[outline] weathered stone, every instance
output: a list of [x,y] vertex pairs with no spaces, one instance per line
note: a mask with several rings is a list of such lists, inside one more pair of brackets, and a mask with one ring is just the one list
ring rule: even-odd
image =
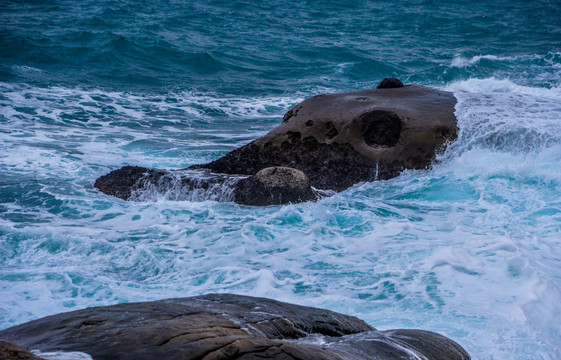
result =
[[311,186],[320,189],[343,190],[359,182],[388,179],[396,176],[405,169],[423,169],[429,166],[436,153],[448,141],[456,138],[457,129],[454,108],[456,101],[453,94],[417,85],[410,85],[399,88],[390,88],[367,90],[339,94],[319,95],[305,100],[288,111],[284,117],[282,124],[263,137],[229,153],[225,156],[208,164],[196,165],[191,168],[206,168],[219,173],[252,175],[264,168],[277,166],[290,167],[303,171],[309,178]]
[[212,174],[207,170],[178,170],[170,171],[129,166],[125,166],[97,179],[94,186],[104,193],[126,200],[138,201],[149,200],[155,200],[159,198],[164,198],[168,200],[183,201],[211,200],[234,201],[234,186],[242,177],[220,174]]
[[315,195],[310,186],[308,178],[302,171],[296,169],[285,167],[270,167],[261,170],[254,175],[242,180],[237,183],[235,191],[235,202],[247,205],[274,205],[290,203],[297,203],[314,199]]
[[38,356],[15,344],[8,342],[4,341],[0,341],[0,360],[42,360],[42,358]]
[[[424,169],[430,165],[436,154],[447,142],[456,139],[457,129],[454,108],[456,101],[453,94],[417,85],[399,86],[399,80],[390,78],[382,81],[377,89],[345,93],[314,96],[295,106],[286,113],[281,124],[266,135],[208,164],[197,165],[178,171],[166,171],[127,166],[96,179],[95,187],[105,193],[124,199],[139,200],[138,192],[148,187],[164,193],[172,185],[185,192],[212,187],[228,180],[216,176],[203,181],[178,173],[191,169],[207,169],[215,173],[253,176],[263,169],[271,167],[286,167],[300,170],[308,177],[310,186],[317,189],[341,191],[359,182],[388,179],[396,176],[406,169]],[[278,196],[255,178],[250,178],[239,183],[234,197],[239,204],[263,205],[305,201],[316,198],[308,191],[297,193],[276,189]],[[256,199],[250,199],[249,186],[257,186]],[[176,191],[173,200],[190,199]],[[239,179],[227,184],[232,187]]]
[[203,296],[91,308],[50,316],[0,331],[0,339],[16,342],[23,346],[44,351],[77,351],[87,353],[95,359],[233,359],[321,359],[325,360],[406,359],[454,360],[469,359],[469,355],[458,344],[438,334],[419,330],[402,330],[378,331],[356,318],[325,310],[289,304],[267,299],[225,294],[214,294]]
[[94,186],[104,193],[110,195],[126,200],[130,198],[132,193],[139,181],[141,179],[154,173],[154,170],[136,166],[125,166],[100,177],[96,180]]

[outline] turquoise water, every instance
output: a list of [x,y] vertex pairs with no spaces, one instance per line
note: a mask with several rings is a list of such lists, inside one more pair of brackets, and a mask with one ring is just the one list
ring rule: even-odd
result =
[[[221,292],[255,295],[330,309],[357,316],[380,329],[403,327],[429,329],[453,337],[477,359],[561,359],[561,152],[561,4],[557,1],[446,1],[375,2],[215,1],[192,3],[173,1],[79,1],[4,1],[0,5],[0,329],[51,314],[92,306]],[[460,129],[459,139],[445,151],[428,171],[408,171],[389,181],[362,184],[316,203],[256,208],[239,206],[208,193],[188,201],[174,201],[163,194],[135,204],[103,195],[92,187],[96,178],[126,164],[171,169],[211,161],[275,128],[288,108],[311,95],[375,87],[380,79],[390,76],[453,92],[459,100],[455,110]]]

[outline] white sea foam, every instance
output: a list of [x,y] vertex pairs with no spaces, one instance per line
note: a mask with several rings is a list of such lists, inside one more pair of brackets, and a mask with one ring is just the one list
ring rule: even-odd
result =
[[534,88],[517,85],[508,80],[484,79],[478,80],[475,79],[452,84],[447,88],[454,92],[460,103],[457,108],[458,123],[461,134],[465,134],[455,147],[461,146],[468,150],[474,146],[514,152],[527,153],[531,150],[542,150],[561,142],[561,125],[559,120],[561,113],[561,88],[546,89],[542,88]]
[[[2,134],[0,144],[5,151],[0,155],[5,164],[14,168],[44,171],[50,163],[73,162],[76,157],[87,163],[105,167],[100,173],[124,164],[133,164],[154,167],[181,168],[197,162],[209,161],[217,155],[210,154],[206,160],[195,154],[201,151],[226,151],[245,144],[251,140],[266,133],[272,123],[277,123],[287,109],[299,101],[299,97],[267,97],[257,98],[223,97],[187,92],[162,95],[145,95],[89,89],[55,87],[41,88],[18,84],[0,83],[0,114]],[[217,146],[217,142],[230,144]],[[40,166],[36,161],[43,162],[45,166]]]
[[41,73],[43,72],[41,69],[33,67],[21,65],[14,65],[13,67],[12,65],[12,70],[19,74],[36,73]]
[[[559,88],[535,88],[493,78],[463,81],[447,86],[458,98],[459,137],[429,171],[408,171],[389,181],[359,184],[349,190],[314,203],[258,208],[212,201],[190,202],[172,201],[158,192],[150,202],[127,202],[101,194],[91,187],[96,177],[124,163],[158,167],[175,167],[208,159],[236,146],[241,137],[228,144],[228,126],[245,125],[216,117],[206,123],[209,136],[183,141],[172,133],[189,134],[180,122],[167,122],[164,128],[131,128],[116,122],[89,129],[76,122],[65,123],[60,113],[44,119],[22,113],[17,102],[30,100],[23,96],[12,101],[3,114],[1,146],[11,152],[0,156],[4,172],[0,252],[0,323],[5,327],[46,315],[96,305],[223,292],[264,296],[302,304],[324,307],[361,317],[377,328],[417,327],[452,336],[476,358],[561,359],[559,344],[561,323],[553,314],[561,313],[560,269],[561,259],[561,96]],[[55,112],[56,101],[47,104],[33,94],[30,99],[47,114]],[[249,119],[257,130],[246,134],[249,138],[273,125]],[[162,157],[164,151],[184,147],[190,150]],[[124,118],[143,121],[144,115],[120,114]],[[281,112],[273,109],[269,113],[279,121]],[[142,112],[145,107],[139,103],[133,107]],[[218,137],[210,136],[214,130],[224,134]],[[126,94],[116,93],[113,103]],[[202,152],[211,147],[215,153]]]
[[156,201],[160,200],[183,201],[209,201],[230,202],[234,201],[234,188],[238,181],[247,176],[237,176],[213,174],[206,171],[183,170],[179,171],[168,172],[157,179],[147,178],[141,179],[132,193],[130,199],[134,201]]
[[73,352],[55,351],[51,351],[45,352],[47,351],[32,350],[31,352],[40,357],[47,360],[93,360],[93,358],[88,354],[81,352]]
[[473,65],[479,63],[483,59],[491,60],[495,61],[506,60],[511,60],[515,57],[501,57],[493,55],[477,55],[470,58],[463,57],[458,55],[452,59],[451,66],[456,67],[465,67]]
[[[302,96],[289,96],[244,98],[233,96],[214,96],[210,94],[199,94],[192,92],[169,93],[165,95],[150,95],[92,89],[72,88],[55,86],[46,88],[33,87],[20,84],[0,83],[3,96],[0,114],[7,118],[11,115],[21,118],[32,118],[32,116],[42,116],[58,122],[73,121],[64,119],[60,116],[84,111],[88,115],[84,122],[93,122],[97,120],[108,121],[120,117],[129,120],[139,120],[139,126],[150,125],[144,122],[158,119],[173,122],[189,122],[189,116],[195,116],[198,120],[203,119],[210,122],[220,116],[237,117],[245,117],[275,118],[284,113],[288,108],[302,100]],[[21,108],[33,109],[36,113],[30,114]]]
[[529,55],[507,56],[500,56],[488,54],[486,55],[476,55],[469,58],[464,57],[460,55],[457,55],[452,59],[451,64],[452,67],[465,67],[472,66],[478,64],[481,60],[500,61],[517,61],[524,60],[547,59],[547,57],[542,56],[535,54]]

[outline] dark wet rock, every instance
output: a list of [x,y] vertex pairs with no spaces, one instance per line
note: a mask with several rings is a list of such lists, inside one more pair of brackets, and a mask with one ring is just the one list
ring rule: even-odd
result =
[[141,178],[153,174],[154,170],[136,166],[126,166],[111,172],[106,175],[102,176],[96,180],[94,186],[104,193],[110,195],[126,200],[129,199],[134,188]]
[[325,310],[289,304],[267,299],[225,294],[213,294],[203,296],[91,308],[47,317],[0,331],[0,339],[16,342],[22,346],[43,351],[77,351],[87,353],[95,359],[262,359],[340,359],[417,359],[422,358],[438,360],[469,359],[469,355],[455,342],[438,334],[420,330],[400,330],[378,331],[357,318]]
[[296,169],[285,167],[270,167],[261,170],[254,175],[242,180],[237,183],[235,190],[235,202],[246,205],[264,206],[265,205],[275,205],[291,203],[297,203],[312,200],[316,197],[309,183],[308,177],[301,171]]
[[385,78],[378,84],[377,89],[395,88],[399,88],[404,87],[403,83],[398,79],[396,78]]
[[[195,165],[185,170],[167,171],[131,166],[126,166],[97,179],[94,186],[104,193],[128,200],[142,200],[146,198],[142,193],[154,194],[158,193],[174,200],[189,200],[193,198],[188,192],[213,189],[207,192],[209,199],[227,201],[235,200],[241,204],[263,205],[305,201],[316,198],[300,192],[290,193],[287,186],[269,201],[263,201],[264,196],[272,192],[258,186],[261,182],[254,178],[242,181],[236,186],[239,177],[233,180],[217,174],[253,176],[263,169],[273,167],[286,167],[300,170],[308,177],[310,186],[317,189],[341,191],[359,182],[388,179],[396,176],[406,169],[425,169],[430,165],[436,154],[447,142],[456,139],[457,129],[454,108],[456,100],[452,94],[418,85],[399,86],[399,80],[389,78],[382,81],[378,89],[364,90],[346,93],[314,96],[295,106],[286,113],[281,124],[266,135],[208,164]],[[187,171],[205,169],[216,174],[205,178],[195,177]],[[256,199],[250,199],[249,186],[256,185]],[[232,194],[235,187],[238,194]]]
[[4,341],[0,341],[0,360],[42,360],[42,358],[38,356],[15,344],[8,342]]
[[155,200],[162,198],[169,200],[200,201],[208,200],[223,201],[233,201],[235,184],[242,178],[223,174],[213,174],[206,170],[178,170],[170,171],[131,166],[125,166],[97,179],[94,186],[104,193],[126,200],[138,201]]
[[169,171],[139,167],[125,166],[97,179],[94,186],[106,194],[115,196],[125,200],[141,201],[158,199],[200,201],[208,200],[225,201],[234,201],[240,204],[249,205],[274,205],[314,200],[316,196],[309,184],[307,176],[299,170],[283,167],[278,167],[263,169],[253,176],[238,177],[221,174],[213,174],[206,170],[179,170]]
[[429,166],[438,150],[448,141],[456,138],[457,129],[454,108],[456,100],[452,94],[418,85],[409,85],[403,87],[366,90],[339,94],[319,95],[305,100],[288,111],[284,117],[282,124],[263,137],[229,153],[225,156],[208,164],[196,165],[190,168],[206,168],[219,173],[254,175],[263,168],[279,166],[295,168],[304,172],[309,178],[311,186],[319,189],[341,191],[361,181],[383,180],[397,176],[405,169],[423,169]]

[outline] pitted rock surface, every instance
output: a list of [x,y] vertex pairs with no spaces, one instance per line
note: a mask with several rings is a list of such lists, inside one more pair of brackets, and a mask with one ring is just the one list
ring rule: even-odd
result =
[[212,294],[203,296],[91,308],[50,316],[0,331],[0,339],[16,343],[21,346],[42,351],[77,351],[87,353],[97,360],[110,359],[202,359],[206,360],[231,359],[321,359],[325,360],[406,359],[462,360],[470,357],[457,343],[441,335],[420,330],[403,330],[377,331],[360,319],[326,310],[289,304],[268,299],[226,294]]
[[365,90],[340,94],[318,95],[305,100],[288,111],[284,117],[282,124],[263,137],[244,146],[211,163],[193,166],[192,168],[207,168],[220,173],[253,175],[264,168],[277,166],[290,167],[303,171],[309,178],[311,186],[320,189],[343,190],[359,182],[388,179],[396,176],[405,169],[423,169],[429,166],[438,150],[443,148],[446,142],[456,138],[457,128],[454,110],[456,100],[452,94],[418,85],[408,85],[403,87]]
[[[266,135],[208,164],[195,165],[187,169],[168,171],[130,166],[123,167],[97,179],[95,187],[107,194],[128,200],[144,199],[137,193],[150,189],[164,193],[172,187],[187,192],[214,189],[226,183],[234,190],[233,200],[241,204],[254,205],[267,205],[306,201],[315,199],[308,190],[302,192],[297,187],[285,186],[266,186],[279,179],[272,172],[273,178],[265,181],[264,173],[258,178],[253,177],[265,168],[290,168],[303,172],[309,180],[309,185],[315,189],[341,191],[359,182],[388,179],[397,176],[405,169],[425,169],[430,165],[438,151],[457,136],[457,127],[454,112],[456,100],[451,93],[416,85],[399,86],[398,79],[384,79],[380,84],[381,88],[344,93],[314,96],[295,106],[286,113],[281,124]],[[198,169],[210,171],[215,175],[203,179],[195,178],[184,172]],[[239,182],[225,178],[225,174],[232,175],[253,176]],[[173,200],[190,199],[175,192]],[[255,197],[251,197],[250,187],[255,187]]]

